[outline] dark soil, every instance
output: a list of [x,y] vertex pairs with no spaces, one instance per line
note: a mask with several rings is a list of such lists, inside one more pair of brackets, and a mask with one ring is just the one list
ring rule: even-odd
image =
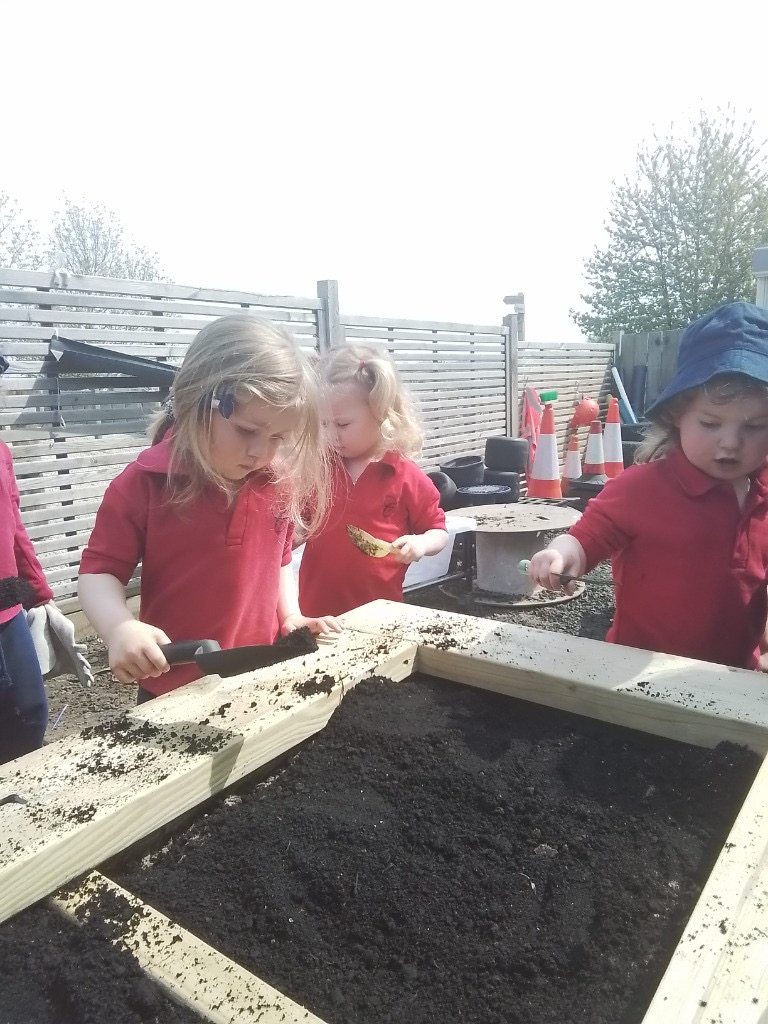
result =
[[149,859],[116,873],[118,882],[332,1024],[427,1024],[462,1021],[480,1024],[602,1024],[639,1023],[759,764],[757,756],[728,744],[710,752],[449,683],[414,677],[403,684],[372,680],[351,691],[324,731],[304,746],[281,773],[222,802]]
[[108,932],[96,922],[80,929],[40,903],[0,926],[0,1024],[146,1024],[199,1024],[199,1016],[169,1001],[146,976],[132,957],[110,945]]

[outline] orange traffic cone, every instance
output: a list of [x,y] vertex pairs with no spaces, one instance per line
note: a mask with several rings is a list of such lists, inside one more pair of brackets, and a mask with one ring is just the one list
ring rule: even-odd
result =
[[604,433],[605,474],[610,478],[618,476],[624,469],[621,432],[621,427],[618,398],[610,397]]
[[551,403],[545,403],[535,455],[532,468],[527,478],[527,492],[529,497],[558,499],[562,498],[553,408]]
[[593,419],[591,426],[584,460],[583,471],[583,477],[606,476],[603,443],[603,433],[602,422],[598,419]]
[[569,487],[569,482],[579,479],[582,475],[581,457],[578,436],[575,430],[571,436],[568,449],[565,458],[561,485],[564,494],[568,493]]

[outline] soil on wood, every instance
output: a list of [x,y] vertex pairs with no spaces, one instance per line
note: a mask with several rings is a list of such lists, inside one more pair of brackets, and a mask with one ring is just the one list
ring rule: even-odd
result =
[[1,925],[0,932],[0,1024],[199,1024],[200,1017],[188,1010],[175,1005],[148,979],[133,957],[110,944],[108,931],[96,923],[80,928],[40,903]]
[[327,726],[266,783],[239,789],[152,856],[114,873],[118,882],[332,1024],[434,1024],[460,1020],[480,1024],[638,1024],[757,770],[758,757],[739,747],[696,748],[442,681],[414,677],[403,683],[369,680],[347,695]]

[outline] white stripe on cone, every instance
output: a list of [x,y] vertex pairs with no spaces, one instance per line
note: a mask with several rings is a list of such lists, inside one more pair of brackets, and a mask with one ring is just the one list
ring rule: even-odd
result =
[[618,476],[624,469],[621,432],[621,426],[618,401],[615,397],[611,397],[609,404],[604,433],[604,445],[605,473],[610,479]]
[[562,498],[559,467],[553,409],[551,403],[546,403],[542,419],[533,466],[527,481],[527,492],[529,497],[548,498]]
[[568,449],[565,457],[563,473],[563,478],[569,480],[574,480],[579,479],[582,475],[582,471],[581,458],[578,437],[575,431],[571,437]]
[[602,422],[598,419],[594,419],[591,424],[583,467],[583,475],[605,475],[605,460],[604,455]]

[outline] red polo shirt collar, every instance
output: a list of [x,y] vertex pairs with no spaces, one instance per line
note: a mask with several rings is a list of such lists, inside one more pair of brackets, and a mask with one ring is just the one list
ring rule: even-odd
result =
[[[722,485],[723,481],[719,481],[696,467],[690,462],[679,447],[675,447],[666,457],[662,464],[675,478],[684,492],[692,497],[699,497]],[[765,466],[750,477],[752,493],[763,495],[768,491],[768,466]]]

